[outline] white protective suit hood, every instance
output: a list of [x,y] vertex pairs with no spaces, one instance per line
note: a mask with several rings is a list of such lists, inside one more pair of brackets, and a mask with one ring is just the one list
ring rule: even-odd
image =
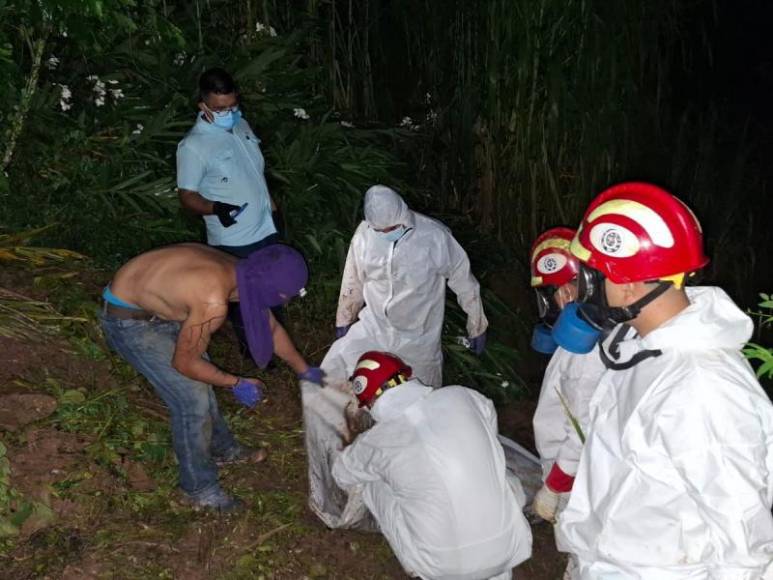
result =
[[706,579],[760,580],[773,561],[773,406],[739,349],[753,330],[751,321],[720,288],[687,288],[690,306],[646,336],[620,341],[621,360],[627,360],[639,350],[658,350],[662,353],[623,370],[611,370],[604,374],[590,403],[590,432],[584,448],[570,500],[559,521],[557,532],[560,549],[578,555],[580,579],[612,578],[673,580]]
[[738,308],[720,287],[687,287],[686,292],[691,303],[688,308],[641,339],[641,345],[647,349],[672,349],[687,350],[726,349],[740,350],[751,337],[753,330],[753,324],[749,317]]
[[413,227],[414,223],[413,213],[400,195],[390,188],[382,185],[374,185],[367,190],[364,200],[364,217],[370,227],[379,230],[398,225],[403,225],[407,227]]

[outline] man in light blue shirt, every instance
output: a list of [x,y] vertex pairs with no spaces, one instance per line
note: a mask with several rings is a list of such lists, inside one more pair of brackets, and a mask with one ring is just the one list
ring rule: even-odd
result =
[[[194,125],[179,144],[177,152],[177,185],[181,206],[204,217],[209,245],[240,258],[246,258],[256,250],[277,242],[279,238],[272,213],[276,208],[270,196],[264,175],[264,159],[259,146],[260,141],[240,113],[238,89],[232,77],[223,68],[210,68],[199,77],[199,112]],[[241,314],[238,308],[230,307],[229,317],[239,340],[243,355],[249,354]],[[281,306],[272,310],[278,320],[282,320]]]
[[206,224],[208,244],[245,259],[252,251],[276,241],[277,231],[272,216],[273,205],[264,176],[264,159],[259,146],[260,141],[242,117],[238,105],[238,92],[232,77],[224,69],[215,68],[204,71],[199,80],[200,95],[199,112],[195,124],[178,146],[177,157],[177,185],[182,206],[203,216]]

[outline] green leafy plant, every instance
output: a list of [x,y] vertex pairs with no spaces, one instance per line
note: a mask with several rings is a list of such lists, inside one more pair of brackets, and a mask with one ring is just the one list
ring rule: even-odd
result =
[[[757,364],[756,373],[758,377],[773,378],[773,348],[755,343],[749,342],[743,350],[744,355],[751,361]],[[761,311],[751,313],[757,317],[760,328],[768,327],[773,324],[773,297],[768,294],[760,293],[761,302],[758,305]]]

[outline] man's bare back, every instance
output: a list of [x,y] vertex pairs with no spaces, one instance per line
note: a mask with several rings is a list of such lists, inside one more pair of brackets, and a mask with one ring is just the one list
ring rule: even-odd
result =
[[202,244],[184,243],[150,251],[133,258],[117,271],[111,284],[111,291],[122,300],[135,305],[163,319],[185,322],[193,309],[219,306],[218,310],[226,308],[228,301],[236,298],[236,281],[235,266],[237,258]]
[[[171,363],[176,370],[189,378],[217,386],[234,386],[240,377],[220,370],[204,356],[211,337],[225,322],[229,301],[238,300],[236,266],[238,259],[228,254],[201,244],[185,243],[150,251],[135,257],[118,270],[111,284],[111,292],[119,298],[163,319],[182,323]],[[275,353],[299,374],[307,371],[309,366],[295,348],[285,330],[274,319],[269,310],[268,314]]]

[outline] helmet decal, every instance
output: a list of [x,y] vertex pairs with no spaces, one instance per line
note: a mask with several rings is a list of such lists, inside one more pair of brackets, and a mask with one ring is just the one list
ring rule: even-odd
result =
[[556,237],[550,237],[537,245],[532,251],[532,261],[536,258],[539,253],[548,248],[568,249],[570,245],[570,241],[562,238]]
[[[600,218],[607,216],[625,216],[639,225],[656,245],[665,248],[671,248],[674,244],[674,239],[672,234],[663,218],[650,208],[638,202],[627,199],[614,199],[601,204],[587,216],[587,223],[592,224]],[[601,245],[596,247],[601,249]]]
[[354,370],[365,368],[363,369],[375,370],[380,367],[380,362],[370,359],[364,359],[360,360]]
[[567,258],[565,255],[558,253],[553,253],[542,256],[537,262],[536,268],[539,273],[544,274],[550,274],[558,271],[565,266],[567,262]]
[[622,226],[609,223],[601,223],[592,227],[590,233],[590,240],[593,246],[599,251],[606,255],[620,258],[634,256],[639,251],[640,243],[634,233]]
[[353,379],[352,387],[355,395],[359,395],[363,393],[367,386],[367,378],[363,376],[358,376]]

